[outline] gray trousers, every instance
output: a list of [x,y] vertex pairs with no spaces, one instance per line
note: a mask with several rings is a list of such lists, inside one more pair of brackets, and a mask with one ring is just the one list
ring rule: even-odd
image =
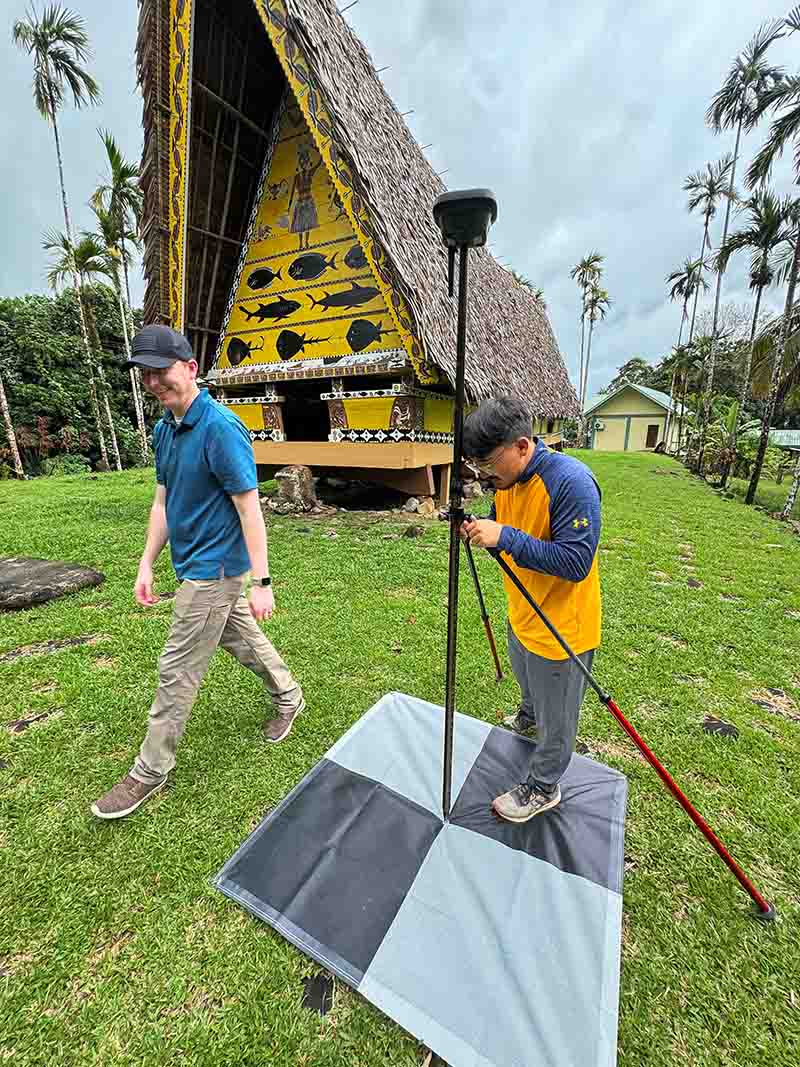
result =
[[[528,719],[536,722],[536,742],[528,781],[551,791],[566,772],[574,749],[581,706],[587,683],[583,675],[570,659],[552,660],[538,656],[524,647],[508,625],[508,647],[511,664],[522,693],[520,713],[523,720]],[[591,670],[595,649],[579,655],[579,660]]]

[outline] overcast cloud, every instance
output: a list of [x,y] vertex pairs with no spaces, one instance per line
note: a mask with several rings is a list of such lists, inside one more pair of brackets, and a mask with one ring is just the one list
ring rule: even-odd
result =
[[[676,337],[681,308],[666,301],[665,275],[699,251],[701,224],[685,211],[684,177],[733,148],[733,137],[715,137],[704,125],[704,110],[734,59],[762,20],[782,16],[789,8],[762,0],[732,3],[728,0],[656,0],[648,4],[603,0],[574,0],[570,4],[524,0],[408,0],[393,6],[378,0],[362,0],[345,15],[369,49],[387,87],[400,110],[415,109],[406,119],[434,165],[451,188],[485,185],[496,191],[501,212],[492,236],[494,250],[544,289],[551,320],[573,380],[576,373],[578,290],[568,276],[572,265],[593,248],[606,255],[605,284],[615,305],[595,333],[590,393],[606,383],[619,365],[634,354],[655,361],[668,351]],[[33,109],[30,61],[10,43],[11,22],[25,12],[23,0],[0,0],[0,88],[3,155],[0,165],[3,253],[0,259],[0,296],[45,290],[46,258],[40,247],[43,229],[63,226],[51,132]],[[109,127],[128,156],[138,159],[141,149],[141,101],[136,89],[134,53],[137,7],[133,0],[69,0],[87,21],[96,53],[92,69],[103,90],[102,106],[78,113],[67,109],[61,120],[67,182],[77,229],[92,224],[85,202],[102,175],[104,162],[97,126]],[[745,262],[726,275],[723,299],[749,303]],[[800,68],[800,42],[790,41],[775,47],[773,59],[793,70]],[[791,178],[788,160],[774,175],[780,191],[788,191]],[[753,155],[763,131],[758,131],[743,144],[745,161]],[[135,296],[141,300],[143,285],[140,276],[134,278]]]

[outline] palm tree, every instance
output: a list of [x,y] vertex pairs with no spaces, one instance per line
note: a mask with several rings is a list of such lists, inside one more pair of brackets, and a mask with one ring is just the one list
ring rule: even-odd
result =
[[605,319],[606,314],[612,303],[606,290],[594,285],[588,289],[585,307],[585,314],[590,323],[584,372],[584,379],[582,384],[581,405],[585,405],[589,373],[593,330],[596,321]]
[[[783,69],[766,63],[766,54],[771,44],[785,34],[781,20],[774,20],[761,25],[740,56],[736,57],[722,86],[714,96],[706,114],[706,122],[718,135],[725,130],[737,130],[731,168],[721,246],[725,245],[728,231],[736,170],[739,154],[741,134],[752,130],[758,122],[760,102],[765,93],[773,89],[783,78]],[[712,333],[716,337],[723,275],[728,261],[718,267]]]
[[593,284],[587,292],[584,314],[590,323],[587,344],[587,349],[580,398],[580,409],[581,411],[578,444],[583,447],[586,421],[583,412],[586,402],[586,392],[588,383],[593,332],[595,321],[604,319],[607,312],[612,304],[607,291]]
[[[96,405],[98,392],[94,376],[95,364],[101,384],[101,395],[110,433],[116,468],[121,471],[122,467],[108,395],[108,387],[102,363],[100,340],[91,306],[87,299],[86,286],[100,276],[109,277],[109,269],[102,245],[93,234],[83,234],[78,245],[74,247],[65,234],[55,231],[50,231],[44,234],[43,247],[55,257],[46,279],[51,287],[57,291],[72,274],[77,274],[79,281],[77,295],[82,321],[86,324],[90,354],[88,362],[90,396]],[[102,425],[98,423],[101,453],[105,453],[105,439],[102,433]],[[91,348],[96,354],[96,364],[91,355]],[[103,458],[108,462],[106,453]]]
[[675,350],[674,357],[678,378],[681,382],[681,398],[679,410],[678,439],[676,451],[679,452],[683,442],[684,430],[684,424],[687,412],[687,399],[690,381],[693,372],[698,374],[703,364],[698,359],[695,344],[685,344]]
[[98,186],[91,199],[91,207],[109,212],[115,221],[121,236],[120,241],[127,307],[131,306],[128,270],[129,257],[126,253],[128,241],[138,248],[140,244],[139,235],[142,210],[142,193],[139,187],[139,166],[125,159],[110,132],[98,130],[107,154],[111,180]]
[[[94,212],[98,222],[98,232],[94,234],[84,234],[84,236],[100,242],[106,266],[106,271],[112,282],[119,304],[126,355],[130,361],[131,354],[127,308],[123,294],[119,270],[120,262],[125,263],[130,255],[125,245],[125,239],[135,239],[135,234],[119,229],[117,218],[101,207],[95,206]],[[136,368],[130,365],[129,369],[143,461],[147,463],[149,459],[149,453],[142,400]]]
[[[747,184],[751,188],[764,183],[769,177],[773,163],[791,143],[794,150],[795,181],[800,184],[800,76],[794,75],[782,78],[762,95],[757,110],[758,118],[768,110],[779,114],[773,120],[765,143],[751,164],[747,174]],[[745,500],[746,505],[754,502],[769,441],[769,433],[778,398],[795,302],[795,292],[800,264],[800,214],[794,221],[793,254],[788,271],[788,281],[785,307],[776,343],[768,396],[763,415],[759,444]],[[800,30],[800,7],[796,7],[782,23],[782,27],[790,34]]]
[[[690,213],[700,208],[703,219],[703,235],[699,259],[701,263],[701,276],[705,268],[705,253],[712,247],[708,234],[710,223],[715,215],[720,198],[728,196],[728,180],[732,165],[732,157],[728,155],[715,163],[707,163],[704,171],[699,171],[689,175],[685,180],[683,188],[689,195],[687,206]],[[698,291],[696,289],[694,301],[691,326],[693,332],[697,306]]]
[[576,281],[581,291],[581,338],[578,386],[577,392],[580,398],[583,391],[585,336],[585,317],[587,294],[590,286],[598,283],[602,273],[602,264],[605,257],[593,250],[581,260],[570,272],[570,277]]
[[[778,198],[772,190],[765,188],[757,191],[742,203],[739,210],[748,214],[748,225],[734,233],[724,241],[716,259],[716,267],[719,278],[724,273],[732,256],[738,252],[750,250],[751,254],[749,286],[756,294],[736,416],[733,424],[730,444],[731,456],[735,453],[741,418],[748,398],[754,344],[763,290],[774,281],[776,274],[775,251],[785,243],[791,247],[793,230],[791,223],[793,204],[788,198]],[[727,463],[722,472],[721,485],[726,486],[732,464]]]
[[[12,35],[14,42],[32,57],[34,68],[33,91],[35,105],[40,114],[53,128],[66,233],[69,249],[73,247],[72,230],[65,185],[57,116],[68,92],[72,94],[73,104],[77,109],[99,101],[99,87],[84,66],[92,56],[83,19],[60,5],[50,4],[39,19],[34,10],[13,24]],[[84,355],[89,374],[91,405],[101,447],[101,456],[107,468],[108,462],[96,393],[93,387],[92,358],[77,273],[73,265],[71,272],[72,284],[77,295]]]
[[[684,190],[689,193],[688,208],[690,212],[700,209],[704,222],[700,259],[703,260],[706,250],[711,248],[709,233],[710,223],[716,213],[718,203],[723,197],[729,200],[733,194],[729,181],[733,166],[733,157],[727,155],[712,165],[707,162],[705,170],[689,175],[684,183]],[[698,470],[702,464],[702,444],[704,433],[703,428],[709,417],[714,374],[715,351],[713,344],[709,351],[709,363],[706,381],[706,394],[701,422],[700,445],[698,452]],[[692,319],[692,335],[696,313],[699,292],[695,291]]]
[[[698,290],[707,291],[709,287],[703,275],[704,261],[687,259],[681,267],[671,273],[666,279],[667,285],[671,284],[670,293],[670,300],[682,299],[682,313],[678,339],[675,352],[682,351],[682,339],[683,327],[688,317],[687,305]],[[678,380],[680,361],[674,360],[670,389],[671,406],[668,412],[665,430],[665,442],[669,443],[669,435],[675,404],[675,388]],[[691,345],[693,338],[694,316],[687,344]]]
[[[682,313],[677,346],[681,346],[683,327],[688,318],[687,307],[688,303],[699,289],[707,291],[709,287],[703,275],[705,263],[702,259],[694,260],[687,259],[682,266],[671,273],[666,279],[666,283],[671,286],[669,294],[671,300],[682,299]],[[693,319],[688,344],[692,341],[694,325]]]

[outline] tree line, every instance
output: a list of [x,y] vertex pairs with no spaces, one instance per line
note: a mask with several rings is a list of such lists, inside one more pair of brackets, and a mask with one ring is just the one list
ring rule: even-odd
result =
[[[88,199],[95,221],[93,230],[74,233],[64,174],[64,157],[58,119],[68,101],[78,110],[100,103],[100,88],[89,70],[92,54],[84,20],[60,4],[50,4],[39,15],[34,9],[11,25],[13,42],[31,58],[33,105],[52,130],[65,229],[50,229],[41,240],[51,262],[46,281],[59,296],[0,299],[0,411],[8,447],[0,450],[0,474],[4,466],[20,477],[43,470],[52,452],[63,454],[61,469],[71,469],[67,457],[74,457],[73,469],[83,466],[81,455],[96,448],[98,466],[107,470],[136,462],[149,463],[148,422],[153,418],[145,399],[138,370],[123,371],[112,353],[130,354],[130,338],[138,320],[131,307],[129,272],[133,252],[140,250],[141,195],[137,165],[125,159],[110,131],[98,130],[104,148],[107,174]],[[79,337],[80,372],[75,367],[74,338]],[[8,398],[13,393],[14,415]]]

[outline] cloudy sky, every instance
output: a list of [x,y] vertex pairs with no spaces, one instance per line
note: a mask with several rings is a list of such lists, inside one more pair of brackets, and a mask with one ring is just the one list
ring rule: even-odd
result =
[[[654,0],[647,4],[618,0],[415,0],[389,5],[380,0],[361,0],[345,15],[369,49],[399,110],[415,109],[407,120],[432,162],[452,188],[487,185],[497,193],[501,213],[491,238],[496,252],[543,288],[557,338],[573,378],[576,374],[579,300],[568,271],[586,252],[597,249],[606,256],[604,283],[615,304],[595,332],[589,393],[605,385],[618,365],[635,354],[654,361],[668,351],[677,334],[681,309],[666,299],[665,275],[700,250],[701,222],[687,213],[682,185],[685,176],[732,148],[732,137],[716,137],[704,125],[704,110],[735,57],[762,20],[782,16],[789,7],[765,0],[704,0]],[[62,225],[52,134],[33,109],[30,60],[11,44],[10,24],[25,12],[25,0],[0,0],[0,88],[3,155],[0,172],[3,248],[0,257],[0,296],[45,290],[46,257],[41,249],[41,231]],[[141,102],[135,86],[134,50],[137,9],[135,0],[69,0],[87,22],[96,53],[92,69],[103,90],[103,104],[86,112],[65,111],[61,123],[68,188],[78,228],[91,225],[85,202],[103,174],[103,154],[96,127],[111,128],[126,155],[138,159],[141,148]],[[724,300],[749,302],[744,263],[725,276]],[[779,43],[772,58],[793,71],[800,68],[800,40]],[[788,161],[776,170],[776,185],[787,192],[791,177]],[[743,143],[748,161],[758,146],[761,130]]]

